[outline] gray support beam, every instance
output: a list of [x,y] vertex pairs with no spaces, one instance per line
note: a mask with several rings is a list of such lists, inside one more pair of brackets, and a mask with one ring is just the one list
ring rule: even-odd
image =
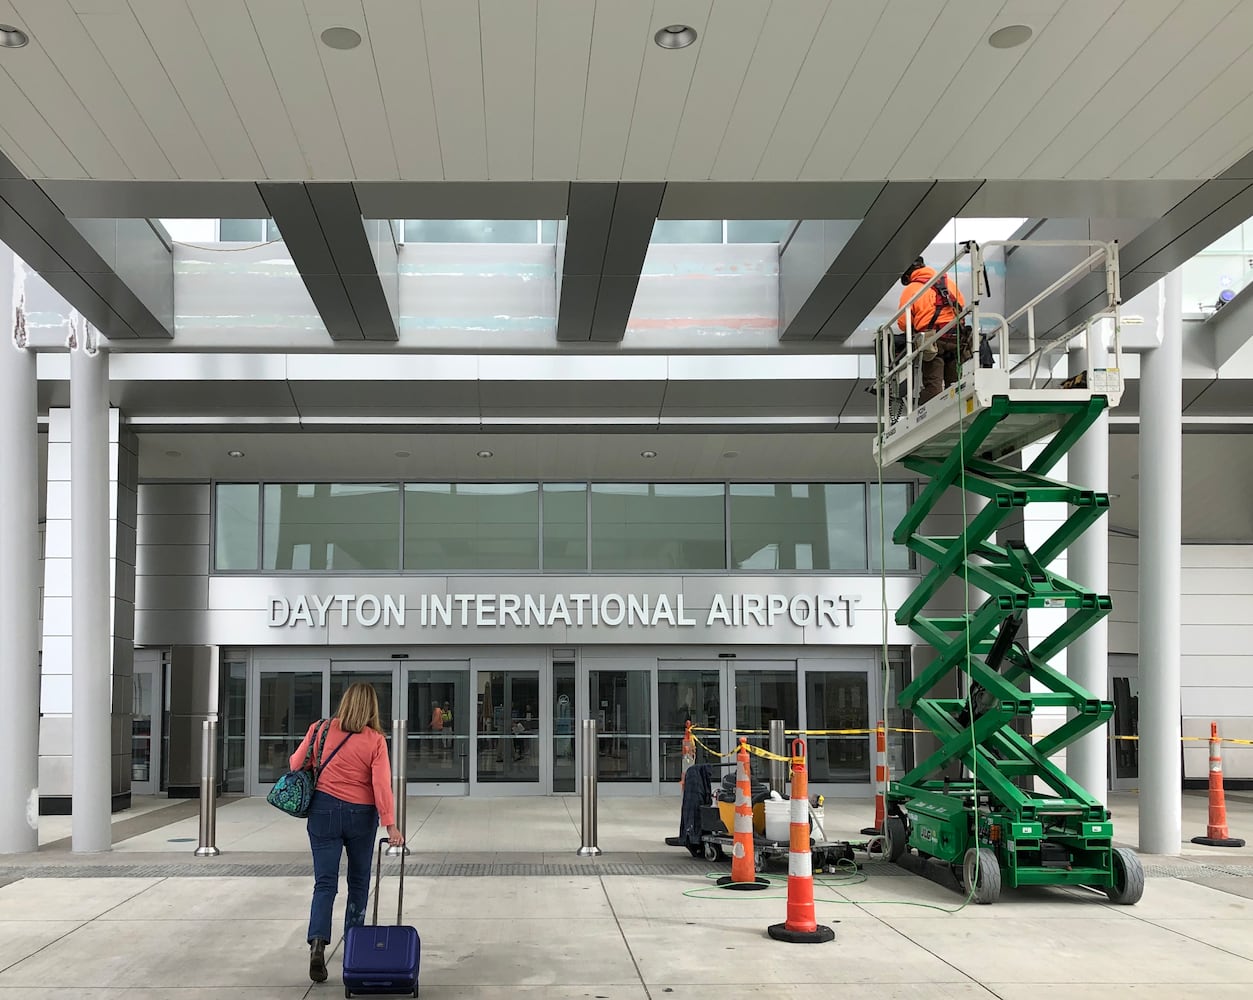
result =
[[[0,347],[0,583],[0,727],[0,854],[30,852],[38,848],[38,737],[40,698],[38,578],[39,562],[36,359],[32,352],[13,347],[10,330],[5,329]],[[0,304],[6,317],[12,316],[14,255],[0,244]]]
[[888,291],[909,262],[929,245],[937,232],[964,208],[981,186],[978,181],[910,182],[886,182],[859,223],[846,221],[802,222],[780,256],[780,339],[790,341],[845,340]]
[[351,183],[279,183],[261,182],[257,187],[333,340],[397,342],[399,334],[397,251],[389,222],[364,219]]
[[98,330],[111,339],[171,339],[174,331],[173,255],[162,234],[144,219],[99,219],[75,221],[68,218],[37,183],[23,177],[12,163],[0,153],[0,237]]
[[664,183],[625,183],[577,182],[570,185],[568,219],[559,236],[557,270],[558,315],[557,320],[557,340],[565,342],[619,342],[623,338],[655,223],[666,187]]
[[1180,659],[1181,628],[1182,398],[1182,276],[1178,269],[1165,278],[1163,344],[1141,354],[1140,459],[1139,639],[1140,703],[1140,850],[1149,854],[1179,855],[1182,841],[1181,688]]
[[[72,849],[76,852],[98,852],[111,850],[111,638],[109,628],[109,419],[107,354],[102,351],[90,357],[81,347],[71,351],[71,494],[72,682]],[[80,321],[79,339],[86,334]]]
[[1221,370],[1253,337],[1253,283],[1244,286],[1227,305],[1217,311],[1206,320],[1207,334],[1214,348],[1213,364],[1221,376]]

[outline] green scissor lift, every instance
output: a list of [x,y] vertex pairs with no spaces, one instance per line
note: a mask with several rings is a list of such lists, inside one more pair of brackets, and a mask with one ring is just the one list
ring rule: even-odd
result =
[[[1109,612],[1111,600],[1045,568],[1108,510],[1109,496],[1045,477],[1106,408],[1106,397],[1086,392],[990,392],[982,400],[958,387],[936,402],[966,415],[925,446],[897,454],[906,467],[929,481],[894,532],[892,538],[934,565],[895,616],[935,648],[936,656],[899,695],[898,703],[934,734],[941,746],[888,788],[885,830],[888,858],[895,861],[909,848],[949,864],[978,903],[995,902],[1002,885],[1081,885],[1103,890],[1114,902],[1135,903],[1143,892],[1143,870],[1133,851],[1113,847],[1110,811],[1047,758],[1108,721],[1114,708],[1051,667],[1048,661]],[[1021,543],[995,544],[995,532],[1009,517],[1030,503],[1066,504],[1068,516],[1034,552]],[[927,537],[918,530],[947,489],[961,489],[987,501],[958,537]],[[957,617],[928,617],[922,611],[953,577],[990,595],[982,603]],[[1055,631],[1029,648],[1025,640],[1025,613],[1032,608],[1066,608],[1071,613]],[[1035,708],[1067,708],[1070,719],[1038,740],[1028,735]],[[998,461],[1051,432],[1053,437],[1025,468],[1013,468]],[[969,690],[942,697],[935,688],[955,675],[969,678]],[[995,386],[992,372],[975,372]]]

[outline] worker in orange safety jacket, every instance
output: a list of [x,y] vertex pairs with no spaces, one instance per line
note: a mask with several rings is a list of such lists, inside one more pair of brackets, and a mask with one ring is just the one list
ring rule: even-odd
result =
[[[972,337],[969,328],[962,324],[957,324],[943,336],[922,351],[920,406],[939,394],[948,386],[954,384],[958,377],[958,360],[965,362],[973,357]],[[910,322],[916,348],[930,333],[945,328],[965,307],[965,301],[951,275],[946,275],[917,298],[910,308]],[[901,277],[902,291],[899,304],[902,308],[937,272],[928,266],[920,255],[906,269]],[[897,322],[902,331],[906,331],[906,318],[903,313]]]

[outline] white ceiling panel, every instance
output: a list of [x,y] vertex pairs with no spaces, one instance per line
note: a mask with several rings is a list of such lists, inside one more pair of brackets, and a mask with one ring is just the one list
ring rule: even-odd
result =
[[88,172],[66,145],[61,140],[57,132],[7,73],[0,71],[0,106],[3,110],[2,120],[7,132],[14,137],[21,136],[20,144],[6,145],[4,150],[16,161],[16,154],[20,152],[35,171],[33,176],[71,179],[89,177]]
[[[664,179],[700,53],[698,45],[676,50],[667,50],[650,43],[646,48],[622,173],[623,179],[642,180]],[[666,5],[664,20],[655,20],[649,31],[654,32],[670,24],[685,24],[697,31],[699,39],[705,35],[712,0],[671,0]]]
[[1051,85],[1031,108],[1020,107],[1010,120],[1018,123],[1007,135],[1002,131],[986,147],[984,162],[976,166],[973,177],[1020,177],[1043,151],[1055,142],[1059,134],[1149,37],[1159,23],[1179,7],[1180,0],[1138,0],[1133,4],[1124,2],[1090,39],[1077,56],[1067,64],[1054,66],[1049,78]]
[[[72,152],[89,176],[116,179],[130,178],[132,173],[113,145],[58,68],[61,46],[59,37],[54,33],[47,43],[53,47],[50,53],[32,30],[30,42],[25,48],[6,54],[0,65]],[[0,0],[0,23],[24,23],[11,4]],[[5,123],[15,129],[5,108]]]
[[309,177],[309,169],[280,96],[262,47],[243,0],[189,0],[189,6],[219,73],[250,136],[266,177],[273,179],[300,179]]
[[[247,133],[187,6],[180,0],[131,0],[131,6],[168,77],[191,117],[224,178],[260,179],[266,176]],[[165,86],[165,80],[153,80],[153,86]]]
[[1160,177],[1177,178],[1201,176],[1209,177],[1220,173],[1243,156],[1253,144],[1253,88],[1248,88],[1249,97],[1229,106],[1228,112],[1195,141],[1187,146],[1157,172]]
[[[769,140],[828,7],[828,0],[795,0],[784,4],[773,4],[745,75],[711,172],[712,179],[741,180],[753,178]],[[829,57],[840,58],[834,51]]]
[[572,179],[577,173],[595,6],[585,0],[539,0],[535,41],[535,68],[533,148],[533,177],[538,180]]
[[114,13],[79,12],[79,19],[131,102],[160,146],[179,179],[220,179],[221,172],[130,9],[124,7]]
[[0,125],[0,148],[20,171],[29,176],[38,172],[38,169],[34,163],[25,153],[8,132]]
[[535,110],[535,72],[537,15],[536,0],[480,0],[485,110],[489,177],[494,180],[526,180],[532,177]]
[[[333,99],[343,137],[352,162],[352,171],[338,175],[342,178],[366,176],[389,180],[399,178],[398,166],[365,16],[357,2],[346,3],[342,0],[305,0],[312,30],[308,40],[320,62]],[[362,45],[353,50],[337,50],[320,43],[320,36],[325,29],[337,26],[350,27],[362,36]]]
[[[94,44],[83,24],[65,0],[19,0],[14,4],[33,37],[54,40],[57,69],[82,101],[87,111],[98,124],[134,176],[157,179],[175,179],[175,170]],[[0,3],[0,17],[9,5]]]
[[883,13],[881,5],[859,4],[849,9],[829,8],[818,29],[756,170],[756,179],[793,180],[797,178],[832,109],[843,93],[857,63],[855,56],[833,59],[833,52],[859,53],[871,36]]
[[[884,12],[871,39],[856,57],[857,62],[849,81],[828,118],[801,171],[801,179],[843,178],[857,150],[910,66],[923,57],[919,51],[923,44],[931,45],[930,36],[935,32],[949,33],[952,29],[936,23],[941,11],[934,8],[921,10],[909,0],[891,0]],[[907,125],[899,120],[888,125],[912,136],[917,124]],[[924,96],[922,102],[928,107],[933,101]],[[915,113],[911,118],[915,124],[919,116]]]
[[[1072,61],[1089,38],[1108,18],[1123,0],[1072,0],[1063,7],[1057,0],[1010,0],[986,28],[963,66],[953,74],[935,107],[940,111],[924,121],[890,171],[891,179],[919,179],[935,176],[975,176],[973,172],[987,157],[989,139],[1002,137],[1020,116],[1024,107],[1033,106],[1052,82],[1055,67]],[[1035,32],[1032,44],[1011,49],[996,49],[985,43],[992,30],[1013,24],[1027,24]]]
[[[1178,150],[1185,144],[1179,128],[1172,125],[1193,98],[1229,69],[1248,51],[1253,32],[1253,4],[1246,3],[1237,7],[1200,41],[1172,70],[1139,96],[1138,102],[1130,111],[1111,120],[1103,136],[1081,156],[1067,173],[1083,177],[1116,176],[1118,166],[1126,161],[1127,154],[1153,139],[1156,145]],[[1249,82],[1248,70],[1230,77],[1231,83]],[[1221,107],[1225,94],[1220,91],[1211,96]],[[1247,87],[1226,93],[1248,94]],[[1182,131],[1186,134],[1189,125],[1183,124]]]
[[697,42],[697,63],[688,92],[666,175],[672,179],[704,180],[709,178],[715,159],[770,6],[758,0],[719,0],[713,6],[707,23],[705,36]]
[[614,0],[599,0],[596,7],[580,143],[578,178],[583,179],[617,179],[621,177],[646,45],[651,44],[651,17],[654,3],[641,0],[625,3]]
[[[970,1],[949,4],[927,31],[918,52],[905,63],[904,72],[877,116],[874,112],[875,102],[867,100],[855,102],[864,109],[856,119],[855,131],[848,136],[854,152],[843,175],[851,179],[880,179],[887,176],[911,140],[924,131],[931,131],[946,121],[949,136],[959,131],[957,119],[978,96],[971,83],[976,80],[981,91],[985,84],[980,74],[967,66],[984,51],[995,52],[983,41],[997,13],[997,5]],[[931,160],[917,178],[932,178],[936,161],[948,145],[938,148],[944,132],[934,133]],[[953,80],[966,82],[964,98],[943,102],[937,99]],[[916,6],[910,5],[916,21],[926,22],[916,14]],[[840,101],[836,107],[838,114],[848,102]],[[890,73],[882,76],[884,91]],[[902,46],[907,48],[909,39],[901,39]]]
[[[341,114],[337,119],[337,111],[319,55],[317,42],[302,0],[249,0],[249,12],[281,99],[312,177],[316,179],[346,179],[355,176],[344,133],[348,120]],[[363,18],[358,14],[356,27],[364,36]],[[384,138],[390,151],[390,142],[384,122]],[[366,52],[366,65],[373,66]]]
[[[1230,0],[1188,0],[1161,23],[1156,30],[1091,98],[1023,174],[1029,177],[1104,176],[1100,173],[1088,175],[1077,169],[1077,164],[1084,154],[1116,128],[1118,123],[1131,114],[1162,79],[1172,79],[1188,53],[1208,35],[1218,23],[1230,14],[1234,5]],[[1096,52],[1100,59],[1105,53]]]
[[365,7],[365,15],[399,174],[401,180],[436,180],[444,177],[439,130],[437,126],[422,7],[413,0],[371,0]]
[[488,178],[486,129],[484,113],[482,56],[478,5],[464,0],[423,0],[422,5],[427,59],[429,63],[445,176],[462,180],[484,180]]

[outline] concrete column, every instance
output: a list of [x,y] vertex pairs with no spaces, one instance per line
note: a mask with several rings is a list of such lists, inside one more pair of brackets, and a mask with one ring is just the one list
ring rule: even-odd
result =
[[40,677],[38,651],[38,564],[39,558],[36,365],[33,353],[13,346],[13,253],[0,243],[0,693],[0,834],[0,853],[17,853],[37,850],[38,782],[38,740]]
[[1182,451],[1181,412],[1182,366],[1182,273],[1177,269],[1165,278],[1163,344],[1141,355],[1139,471],[1140,545],[1139,673],[1140,677],[1140,849],[1147,854],[1178,855],[1181,850],[1182,828],[1181,775],[1180,630]]
[[[1100,699],[1108,698],[1108,618],[1103,618],[1067,648],[1068,677]],[[1068,480],[1079,487],[1107,493],[1109,480],[1109,415],[1107,409],[1068,453]],[[1069,578],[1099,594],[1107,594],[1109,589],[1108,519],[1102,519],[1087,530],[1068,550]],[[1067,747],[1066,768],[1068,775],[1100,801],[1106,802],[1108,792],[1107,768],[1108,756],[1107,729],[1097,729]],[[1091,359],[1087,350],[1071,352],[1071,374],[1093,367],[1105,367],[1106,361],[1101,329],[1093,330]]]
[[72,849],[76,852],[98,852],[111,850],[111,639],[109,627],[109,440],[108,359],[104,351],[90,357],[80,345],[87,332],[86,322],[78,318],[80,346],[71,352],[71,519],[72,657]]

